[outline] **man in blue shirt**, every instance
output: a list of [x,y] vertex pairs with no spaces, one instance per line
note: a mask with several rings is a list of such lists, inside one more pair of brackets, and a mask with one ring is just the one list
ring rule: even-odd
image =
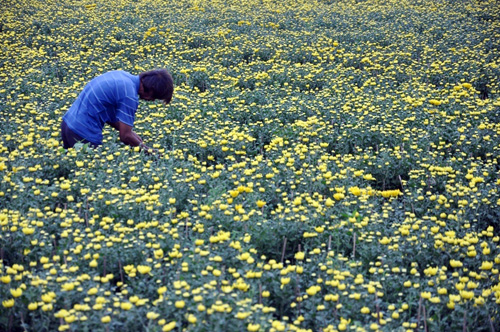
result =
[[167,105],[171,100],[173,92],[173,79],[166,69],[160,69],[141,73],[137,76],[131,74],[124,71],[111,71],[94,78],[88,83],[62,119],[61,130],[64,149],[72,148],[76,142],[88,143],[95,148],[102,144],[102,131],[105,122],[119,131],[120,140],[124,143],[131,146],[138,146],[147,151],[148,147],[144,145],[141,138],[132,130],[136,112],[139,102],[139,98],[148,101],[160,99]]

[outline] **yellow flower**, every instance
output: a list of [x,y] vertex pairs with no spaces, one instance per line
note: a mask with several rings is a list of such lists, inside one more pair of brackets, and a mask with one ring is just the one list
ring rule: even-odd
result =
[[32,311],[36,310],[38,308],[38,304],[35,302],[33,302],[29,304],[28,307],[29,310]]
[[150,266],[140,265],[138,266],[137,267],[137,271],[141,274],[147,274],[151,271],[151,267]]
[[136,306],[140,306],[145,305],[148,301],[148,299],[139,299],[135,304]]
[[390,239],[385,236],[381,239],[379,239],[379,243],[384,244],[382,245],[386,245],[391,242],[391,239]]
[[182,300],[177,301],[175,303],[175,307],[179,309],[181,309],[185,307],[185,302]]
[[441,295],[446,295],[447,293],[447,289],[445,288],[438,288],[438,294]]
[[172,330],[176,327],[176,323],[177,322],[173,321],[169,323],[164,325],[162,329],[163,332],[167,332]]
[[68,283],[66,283],[62,285],[62,289],[65,291],[69,291],[73,290],[75,286],[74,287],[74,283],[70,282]]
[[333,197],[334,197],[335,200],[340,200],[344,198],[346,196],[342,193],[335,193]]
[[295,257],[295,259],[299,260],[303,260],[305,257],[305,253],[303,252],[297,252],[294,257]]
[[485,299],[483,297],[479,296],[480,297],[475,298],[475,303],[476,307],[478,305],[484,305],[485,303]]
[[120,306],[122,310],[128,311],[129,310],[133,307],[132,303],[128,302],[122,302]]
[[368,307],[364,307],[360,309],[361,313],[365,314],[369,314],[370,313],[370,309]]
[[453,260],[450,260],[450,266],[455,268],[458,267],[462,267],[463,265],[463,263],[459,261],[455,260],[451,259]]
[[257,200],[257,201],[256,203],[258,208],[262,208],[263,207],[266,205],[266,202],[261,200]]
[[162,248],[158,249],[154,251],[154,255],[156,259],[161,259],[164,255],[164,253],[162,249],[160,249]]
[[421,297],[425,299],[430,299],[431,297],[431,293],[429,292],[421,292]]
[[13,307],[15,303],[15,300],[13,299],[7,299],[9,300],[2,301],[2,303],[3,307],[8,308]]
[[34,233],[35,231],[35,229],[31,227],[24,227],[23,226],[22,231],[25,235],[30,235]]
[[109,323],[111,320],[111,318],[108,314],[108,316],[105,316],[101,318],[101,322],[107,324],[105,323]]
[[438,268],[436,267],[430,267],[424,270],[424,274],[427,276],[433,276],[437,274],[438,270]]
[[50,293],[46,293],[41,296],[42,301],[46,303],[48,303],[52,302],[53,298],[53,297]]
[[93,295],[97,294],[98,290],[96,287],[92,287],[94,288],[89,289],[87,293],[89,295]]
[[47,312],[53,310],[53,305],[51,304],[46,304],[42,306],[42,311]]
[[260,327],[260,324],[253,324],[251,323],[247,325],[247,330],[250,332],[254,332],[259,331]]
[[159,316],[159,314],[154,312],[148,312],[146,316],[148,319],[153,320],[157,319]]
[[470,289],[474,289],[478,287],[478,284],[472,281],[469,281],[467,284],[467,288]]
[[349,190],[352,194],[356,196],[360,196],[361,192],[360,188],[356,186],[357,187],[353,187],[349,188]]
[[240,312],[242,311],[239,312],[234,316],[238,319],[243,320],[250,316],[251,314],[251,312]]
[[485,261],[483,261],[481,266],[480,269],[483,270],[491,270],[493,266],[493,262]]
[[376,178],[374,178],[372,174],[367,174],[362,177],[366,180],[372,181],[370,180],[376,180]]
[[21,296],[23,292],[21,288],[16,288],[18,289],[10,289],[10,291],[11,295],[15,298],[17,298]]
[[473,291],[469,291],[461,290],[460,293],[460,295],[463,299],[468,300],[472,299],[474,297],[474,293]]
[[310,287],[306,290],[306,293],[310,296],[314,296],[317,292],[321,290],[321,287],[315,285]]

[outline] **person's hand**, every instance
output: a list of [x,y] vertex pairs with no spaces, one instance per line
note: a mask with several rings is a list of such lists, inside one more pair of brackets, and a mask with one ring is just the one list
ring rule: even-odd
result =
[[132,131],[132,133],[137,140],[138,142],[142,143],[143,141],[141,137],[136,133]]
[[161,157],[162,157],[162,154],[156,149],[151,148],[147,146],[143,143],[141,142],[139,145],[139,146],[146,154],[151,155],[155,155]]
[[150,154],[152,149],[151,149],[142,142],[140,142],[139,146],[141,150],[143,150],[145,153]]

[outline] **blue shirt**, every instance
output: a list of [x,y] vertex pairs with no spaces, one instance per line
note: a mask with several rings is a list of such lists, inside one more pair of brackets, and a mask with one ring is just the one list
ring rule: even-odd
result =
[[139,102],[138,92],[140,84],[139,76],[135,76],[124,71],[112,71],[103,74],[91,80],[84,88],[70,108],[63,117],[67,125],[74,133],[91,142],[98,145],[102,144],[102,130],[105,123],[110,122],[111,123],[119,121],[133,127],[136,112]]

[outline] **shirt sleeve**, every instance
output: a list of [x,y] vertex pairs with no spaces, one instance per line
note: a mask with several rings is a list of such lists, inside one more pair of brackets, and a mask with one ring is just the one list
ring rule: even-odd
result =
[[116,111],[116,116],[117,120],[128,125],[132,127],[134,123],[135,117],[135,113],[137,109],[138,105],[138,99],[135,92],[132,88],[125,88],[123,93],[121,97],[117,102]]

